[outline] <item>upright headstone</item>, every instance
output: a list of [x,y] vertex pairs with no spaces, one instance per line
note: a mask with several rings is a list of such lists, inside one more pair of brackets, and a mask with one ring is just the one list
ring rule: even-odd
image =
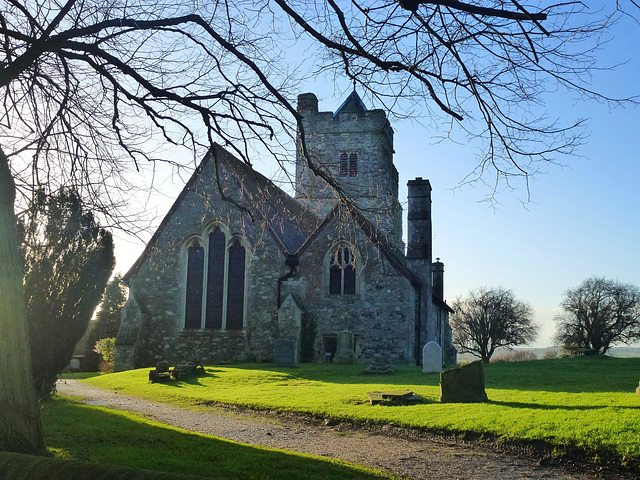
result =
[[443,360],[442,349],[439,344],[433,341],[430,341],[424,345],[423,350],[423,373],[438,373],[442,372],[442,364]]
[[482,361],[479,360],[441,373],[440,378],[441,397],[440,401],[443,403],[465,403],[484,402],[488,401],[485,389],[483,367]]
[[337,343],[336,352],[334,360],[334,363],[347,364],[351,364],[355,363],[355,337],[353,333],[347,330],[337,332]]
[[289,339],[276,339],[274,342],[274,362],[276,366],[294,366],[297,364],[296,357],[296,344],[295,340]]
[[283,339],[289,339],[295,341],[295,364],[299,363],[300,357],[300,345],[301,323],[302,311],[291,294],[288,294],[278,310],[277,318],[278,322],[278,330],[277,337]]

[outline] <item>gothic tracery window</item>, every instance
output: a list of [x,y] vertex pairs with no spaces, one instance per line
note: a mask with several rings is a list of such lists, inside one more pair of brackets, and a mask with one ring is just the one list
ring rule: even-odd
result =
[[353,250],[347,246],[342,244],[337,246],[330,256],[329,271],[329,295],[352,295],[356,294],[356,258]]
[[187,265],[185,305],[185,329],[209,329],[240,329],[244,327],[245,300],[246,250],[240,239],[236,237],[228,244],[226,234],[217,226],[206,238],[207,241],[204,248],[197,239],[187,248]]

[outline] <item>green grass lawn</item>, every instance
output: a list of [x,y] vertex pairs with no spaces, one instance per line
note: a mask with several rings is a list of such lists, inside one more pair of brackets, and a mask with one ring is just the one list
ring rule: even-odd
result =
[[[307,413],[320,416],[369,422],[391,423],[439,432],[480,435],[513,442],[535,443],[542,441],[551,445],[559,455],[578,450],[597,462],[618,464],[637,469],[640,465],[640,398],[634,393],[640,378],[640,358],[583,357],[578,358],[490,364],[485,366],[485,381],[490,402],[481,404],[439,404],[439,375],[422,373],[418,367],[402,367],[392,376],[374,376],[363,374],[363,366],[310,364],[292,368],[278,368],[262,365],[216,366],[206,368],[206,375],[189,381],[164,384],[150,384],[147,379],[149,368],[91,378],[84,381],[90,384],[141,397],[188,406],[211,402],[233,404],[256,409],[271,409]],[[367,392],[408,388],[425,398],[425,403],[411,406],[371,406],[367,401]]]
[[240,480],[249,479],[323,480],[328,478],[351,479],[372,479],[392,478],[378,472],[339,461],[246,445],[186,431],[160,424],[134,414],[84,405],[70,399],[58,397],[45,405],[42,413],[45,441],[56,457],[71,460],[131,467],[167,472],[214,477],[218,479]]

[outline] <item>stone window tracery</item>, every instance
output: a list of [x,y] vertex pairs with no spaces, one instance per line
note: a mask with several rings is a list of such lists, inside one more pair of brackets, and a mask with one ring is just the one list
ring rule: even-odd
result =
[[200,239],[193,240],[187,249],[186,285],[184,325],[185,329],[220,329],[239,330],[244,327],[247,256],[243,238],[235,236],[228,242],[225,230],[217,225],[205,239],[206,243],[202,246]]
[[352,248],[340,243],[330,255],[329,270],[329,295],[356,295],[356,257]]

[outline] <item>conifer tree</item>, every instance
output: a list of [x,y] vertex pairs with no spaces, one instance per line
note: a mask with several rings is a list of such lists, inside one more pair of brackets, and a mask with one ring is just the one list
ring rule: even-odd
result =
[[77,342],[84,334],[114,266],[113,242],[111,234],[98,226],[92,214],[84,210],[78,194],[72,190],[62,190],[53,197],[47,197],[39,190],[30,206],[28,220],[25,227],[24,253],[25,261],[24,286],[33,374],[38,399],[47,398],[54,390],[58,373],[67,366],[71,359]]

